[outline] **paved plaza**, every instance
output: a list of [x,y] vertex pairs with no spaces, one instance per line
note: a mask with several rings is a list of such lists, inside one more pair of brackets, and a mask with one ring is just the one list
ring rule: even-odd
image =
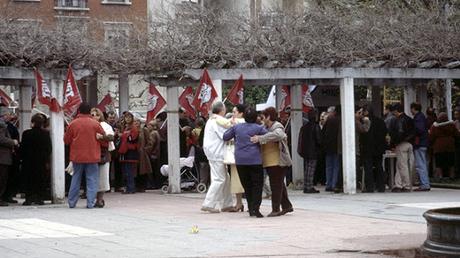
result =
[[[106,208],[89,210],[85,208],[85,201],[80,200],[77,208],[71,210],[64,205],[49,205],[38,207],[13,206],[0,208],[0,258],[11,257],[391,257],[383,254],[382,250],[411,249],[419,247],[424,241],[426,234],[426,225],[422,215],[428,208],[460,206],[459,190],[434,189],[430,192],[410,193],[383,193],[348,195],[327,193],[323,192],[316,195],[306,195],[298,191],[290,191],[290,197],[296,212],[280,217],[256,219],[248,216],[247,212],[210,214],[201,212],[200,207],[205,195],[193,193],[186,193],[174,195],[165,195],[157,191],[128,195],[112,193],[106,195]],[[270,213],[270,200],[264,200],[262,213],[266,214]]]

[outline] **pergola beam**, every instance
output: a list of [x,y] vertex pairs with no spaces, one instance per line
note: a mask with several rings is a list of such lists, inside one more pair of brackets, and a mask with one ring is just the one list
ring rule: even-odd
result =
[[[212,69],[208,70],[211,78],[225,80],[236,80],[242,74],[245,80],[269,80],[292,79],[339,79],[343,78],[392,79],[398,78],[405,79],[440,79],[451,78],[455,79],[460,78],[460,69],[431,69],[409,68],[277,68],[273,69],[222,69],[216,70]],[[203,69],[186,69],[184,74],[188,75],[197,80],[201,77]]]
[[[3,80],[36,80],[32,68],[21,68],[0,66],[0,78]],[[42,74],[43,78],[47,80],[52,79],[56,79],[65,80],[67,73],[67,69],[39,69],[40,73]],[[92,71],[85,69],[73,69],[75,79],[78,80],[84,77],[92,75]]]

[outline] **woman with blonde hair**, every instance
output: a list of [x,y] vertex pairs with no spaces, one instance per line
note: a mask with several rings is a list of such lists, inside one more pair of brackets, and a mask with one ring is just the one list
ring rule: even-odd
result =
[[110,181],[109,177],[111,156],[109,151],[113,151],[115,148],[113,141],[114,137],[114,132],[112,128],[109,124],[105,122],[105,117],[101,110],[97,108],[91,108],[91,114],[92,118],[99,122],[105,133],[105,135],[102,139],[101,146],[101,159],[99,163],[99,189],[97,193],[95,207],[99,208],[103,208],[105,206],[105,202],[103,198],[105,192],[110,190]]

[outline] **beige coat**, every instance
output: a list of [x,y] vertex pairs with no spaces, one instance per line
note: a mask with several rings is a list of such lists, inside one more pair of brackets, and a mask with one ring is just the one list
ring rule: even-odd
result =
[[271,142],[278,142],[279,148],[280,157],[280,161],[279,162],[281,167],[288,167],[292,165],[292,160],[290,156],[289,149],[287,142],[287,135],[285,132],[284,126],[279,122],[275,121],[270,128],[266,128],[268,129],[268,133],[264,135],[260,135],[259,138],[259,143],[261,144],[265,144]]

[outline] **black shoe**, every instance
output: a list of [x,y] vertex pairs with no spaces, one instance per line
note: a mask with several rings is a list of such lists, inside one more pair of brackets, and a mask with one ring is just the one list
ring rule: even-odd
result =
[[366,189],[361,192],[363,193],[374,193],[374,190],[372,189]]
[[308,189],[304,189],[303,192],[304,193],[306,194],[311,193],[320,193],[320,191],[315,189],[316,188],[312,188]]
[[402,192],[402,189],[397,187],[393,188],[391,192],[393,192],[397,193]]
[[285,215],[285,214],[293,212],[295,210],[291,207],[287,209],[283,209],[281,212],[281,215]]
[[426,191],[430,191],[430,188],[417,188],[413,190],[417,192]]
[[0,207],[5,207],[10,205],[8,203],[4,201],[0,201]]
[[332,192],[335,191],[331,188],[326,188],[325,191],[328,192]]
[[17,204],[19,202],[15,200],[11,197],[9,198],[3,199],[3,201],[9,203],[13,204]]
[[38,200],[33,202],[37,205],[44,205],[45,204],[43,200]]
[[31,201],[27,201],[27,200],[21,205],[26,206],[31,206],[32,204],[32,202]]
[[410,192],[410,190],[406,188],[402,188],[401,191],[402,192]]
[[263,218],[264,216],[259,212],[261,211],[256,210],[258,211],[254,211],[253,214],[255,217],[259,218]]
[[343,189],[339,188],[334,188],[333,192],[334,190],[334,193],[343,193]]

